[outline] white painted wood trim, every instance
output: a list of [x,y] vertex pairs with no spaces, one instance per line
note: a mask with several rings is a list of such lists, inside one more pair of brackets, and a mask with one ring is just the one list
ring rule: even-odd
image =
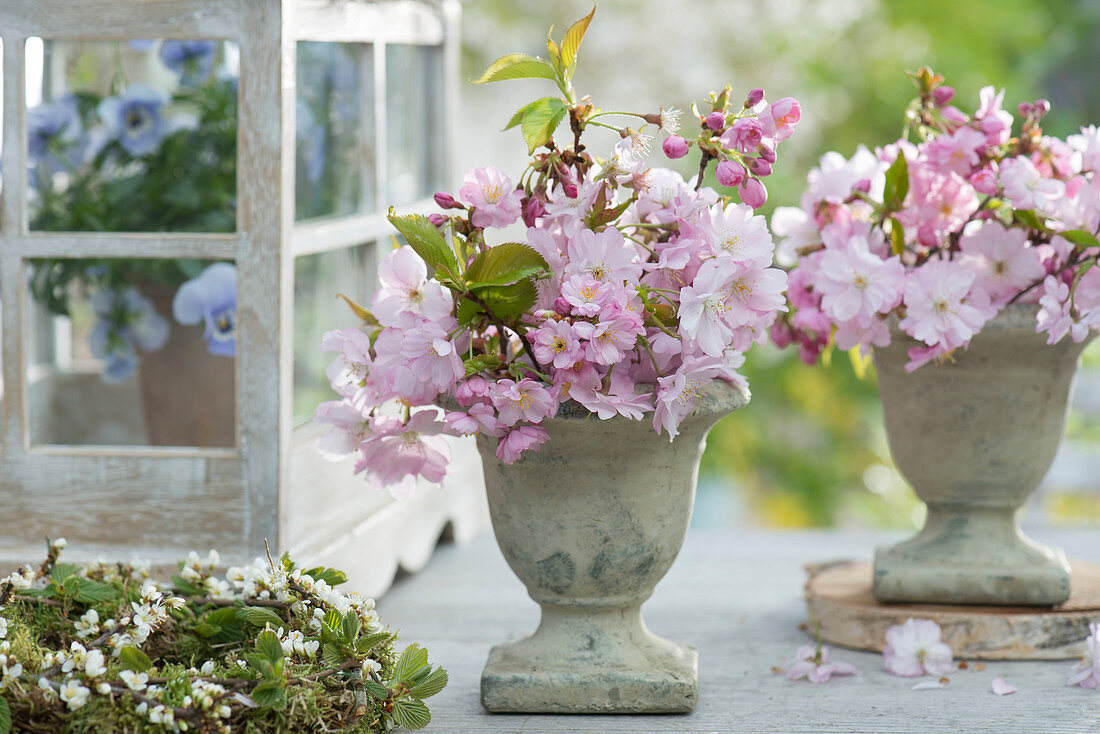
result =
[[168,258],[235,259],[248,241],[236,235],[166,233],[162,234],[79,232],[34,232],[27,234],[9,236],[5,241],[5,252],[29,258],[96,257]]

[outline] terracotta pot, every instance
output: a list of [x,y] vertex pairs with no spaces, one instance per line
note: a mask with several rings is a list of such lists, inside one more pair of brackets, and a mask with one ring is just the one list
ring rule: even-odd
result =
[[232,447],[236,445],[235,386],[237,360],[210,354],[202,337],[203,326],[183,326],[172,320],[172,302],[176,289],[161,285],[139,286],[139,290],[151,300],[160,314],[171,321],[170,337],[164,347],[157,352],[142,353],[138,376],[148,445],[160,446]]
[[718,381],[704,388],[674,443],[654,431],[650,420],[634,421],[621,417],[601,421],[575,402],[564,403],[556,417],[545,422],[551,439],[537,452],[529,452],[513,465],[505,465],[495,458],[496,439],[478,437],[495,537],[508,563],[542,609],[541,624],[531,637],[493,647],[481,679],[481,701],[489,711],[585,713],[687,712],[693,709],[697,696],[697,650],[655,636],[646,628],[639,608],[671,566],[686,536],[694,498],[699,463],[708,431],[722,417],[748,403],[748,391]]
[[1046,334],[1036,334],[1036,305],[1012,305],[984,326],[966,350],[959,350],[944,364],[931,363],[907,374],[907,349],[916,343],[894,327],[892,344],[874,352],[889,444],[897,466],[929,509],[924,526],[917,536],[899,545],[877,549],[874,570],[874,595],[878,600],[953,604],[1052,605],[1066,601],[1070,592],[1069,566],[1062,551],[1035,543],[1021,533],[1016,514],[1049,469],[1063,435],[1073,379],[1085,344],[1075,344],[1067,337],[1054,346],[1046,346]]

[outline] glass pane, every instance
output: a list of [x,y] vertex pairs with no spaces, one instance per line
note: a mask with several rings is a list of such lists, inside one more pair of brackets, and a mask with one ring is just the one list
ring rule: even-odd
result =
[[233,264],[177,259],[46,259],[30,261],[27,365],[30,437],[34,444],[233,447],[235,443],[236,268]]
[[374,204],[374,170],[373,61],[371,46],[366,44],[314,42],[299,42],[297,46],[296,155],[296,220],[373,210]]
[[374,283],[371,245],[361,245],[348,249],[298,257],[295,262],[294,347],[294,383],[293,412],[295,425],[307,423],[312,417],[318,404],[336,397],[326,378],[326,369],[336,354],[321,351],[322,334],[330,330],[357,326],[360,322],[343,300],[337,298],[337,294],[343,294],[361,305],[368,306]]
[[386,45],[387,111],[387,192],[389,203],[395,205],[408,203],[432,194],[441,187],[443,167],[443,98],[442,49],[438,46],[395,45]]
[[57,41],[30,39],[27,46],[28,73],[27,81],[30,229],[56,231],[127,231],[224,232],[235,231],[237,118],[239,53],[236,44],[201,40]]

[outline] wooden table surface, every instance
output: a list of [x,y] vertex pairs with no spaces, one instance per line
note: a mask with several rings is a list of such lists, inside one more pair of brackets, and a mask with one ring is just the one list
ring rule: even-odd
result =
[[[1100,731],[1100,691],[1064,687],[1073,662],[989,662],[983,671],[959,670],[945,690],[911,690],[916,680],[886,675],[880,655],[833,648],[833,659],[854,663],[860,674],[815,686],[805,681],[791,682],[771,671],[773,666],[785,667],[798,646],[810,640],[798,627],[806,618],[802,595],[804,563],[841,558],[870,558],[874,545],[898,539],[886,534],[834,531],[692,530],[678,560],[643,610],[650,628],[658,635],[695,645],[700,651],[699,705],[691,715],[649,716],[571,716],[487,714],[478,699],[479,676],[490,647],[497,642],[521,638],[535,629],[539,611],[505,563],[490,534],[463,546],[443,545],[423,572],[400,579],[379,603],[381,618],[400,632],[405,643],[417,641],[429,648],[432,661],[449,669],[450,685],[429,702],[433,717],[427,733],[519,732],[534,734],[553,732],[689,732],[694,733],[779,732],[1064,732],[1076,734]],[[1032,531],[1037,540],[1060,544],[1072,558],[1100,561],[1100,529]],[[1001,676],[1020,691],[1002,698],[991,693],[990,682]]]

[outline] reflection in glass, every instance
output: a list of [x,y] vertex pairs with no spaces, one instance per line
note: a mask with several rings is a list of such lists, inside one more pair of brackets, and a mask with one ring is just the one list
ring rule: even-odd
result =
[[232,447],[235,442],[236,267],[232,264],[178,259],[89,259],[43,260],[30,261],[27,369],[31,443],[40,444]]
[[405,204],[430,195],[441,187],[443,168],[443,98],[442,49],[438,46],[395,45],[386,45],[387,149],[388,202],[393,205]]
[[296,220],[323,216],[344,215],[372,209],[374,205],[374,129],[372,84],[373,80],[371,45],[350,43],[300,42],[297,47],[296,154]]
[[31,229],[54,231],[226,232],[235,230],[237,121],[239,53],[236,44],[203,40],[57,41],[29,39],[27,46],[28,191]]
[[373,286],[371,245],[361,245],[348,249],[298,257],[295,262],[294,347],[294,379],[293,412],[295,425],[307,423],[321,402],[335,398],[326,376],[326,369],[336,354],[321,351],[322,336],[326,331],[359,326],[360,322],[344,301],[334,295],[339,293],[368,308]]

